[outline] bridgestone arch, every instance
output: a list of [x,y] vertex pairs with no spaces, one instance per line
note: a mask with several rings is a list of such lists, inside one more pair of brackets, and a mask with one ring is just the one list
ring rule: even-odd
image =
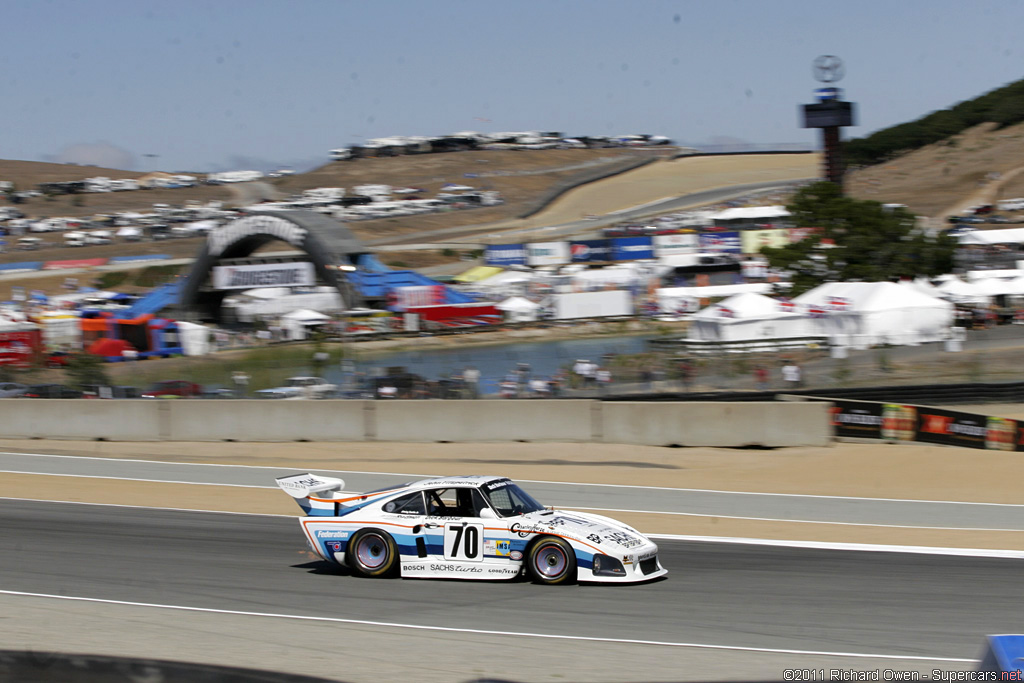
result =
[[367,250],[345,225],[321,214],[307,211],[264,211],[254,212],[211,231],[196,258],[181,291],[178,304],[180,317],[185,319],[219,321],[222,302],[228,292],[212,289],[212,269],[222,262],[250,257],[260,248],[272,241],[282,241],[305,253],[314,268],[318,281],[337,289],[346,308],[355,305],[356,292],[338,266],[353,266]]

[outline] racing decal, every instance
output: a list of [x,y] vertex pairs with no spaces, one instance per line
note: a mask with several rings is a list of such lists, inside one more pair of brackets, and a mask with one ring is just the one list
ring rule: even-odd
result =
[[644,541],[637,537],[624,532],[615,531],[610,533],[605,534],[603,538],[608,541],[613,542],[625,548],[632,548],[644,545]]
[[448,564],[434,563],[430,565],[430,571],[441,573],[484,573],[484,568],[472,566],[467,566],[459,564]]
[[333,552],[337,553],[344,552],[346,544],[340,541],[326,541],[324,544],[326,548],[329,552]]
[[484,553],[486,556],[507,557],[511,554],[511,541],[505,540],[485,540],[484,545]]
[[521,561],[523,558],[523,552],[516,550],[510,552],[510,559],[517,561]]
[[346,539],[350,536],[348,531],[323,530],[316,530],[316,537],[319,539]]
[[548,530],[547,528],[541,525],[533,524],[526,525],[516,522],[509,527],[510,532],[517,534],[520,538],[524,538],[528,536],[532,533],[542,533]]
[[444,560],[483,561],[483,544],[484,524],[476,524],[466,523],[464,524],[446,524],[444,530]]

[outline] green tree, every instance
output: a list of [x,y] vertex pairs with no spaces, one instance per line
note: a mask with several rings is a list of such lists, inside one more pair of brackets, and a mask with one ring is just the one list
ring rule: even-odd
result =
[[792,271],[794,296],[827,281],[888,281],[903,277],[932,276],[951,271],[955,240],[946,234],[931,235],[916,224],[916,218],[904,209],[886,210],[879,202],[858,200],[843,195],[839,187],[829,182],[820,182],[808,186],[796,193],[788,207],[796,226],[820,228],[820,233],[785,247],[762,249],[762,253],[773,267]]
[[106,362],[102,357],[87,353],[77,353],[70,356],[65,371],[73,385],[81,389],[88,385],[111,385],[110,380],[106,372]]

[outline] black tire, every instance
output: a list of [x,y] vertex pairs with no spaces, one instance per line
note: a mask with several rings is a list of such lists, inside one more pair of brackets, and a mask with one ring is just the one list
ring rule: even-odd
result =
[[565,584],[575,579],[577,566],[575,554],[570,545],[561,538],[550,536],[539,538],[531,547],[528,554],[527,566],[530,576],[536,582],[549,585]]
[[398,548],[391,536],[385,532],[375,529],[364,529],[353,535],[347,546],[346,559],[348,564],[354,571],[367,577],[379,577],[391,575],[398,566],[399,560]]

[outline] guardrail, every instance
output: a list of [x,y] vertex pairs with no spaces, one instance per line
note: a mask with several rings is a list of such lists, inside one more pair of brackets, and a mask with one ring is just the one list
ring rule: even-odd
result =
[[126,401],[73,401],[53,399],[6,399],[0,412],[0,438],[27,438],[128,441],[239,441],[262,442],[307,441],[480,442],[515,441],[616,443],[659,446],[758,447],[823,446],[832,442],[828,403],[771,401],[728,404],[708,402],[643,403],[626,401],[564,400],[481,401],[349,400],[238,400],[226,401],[145,399]]

